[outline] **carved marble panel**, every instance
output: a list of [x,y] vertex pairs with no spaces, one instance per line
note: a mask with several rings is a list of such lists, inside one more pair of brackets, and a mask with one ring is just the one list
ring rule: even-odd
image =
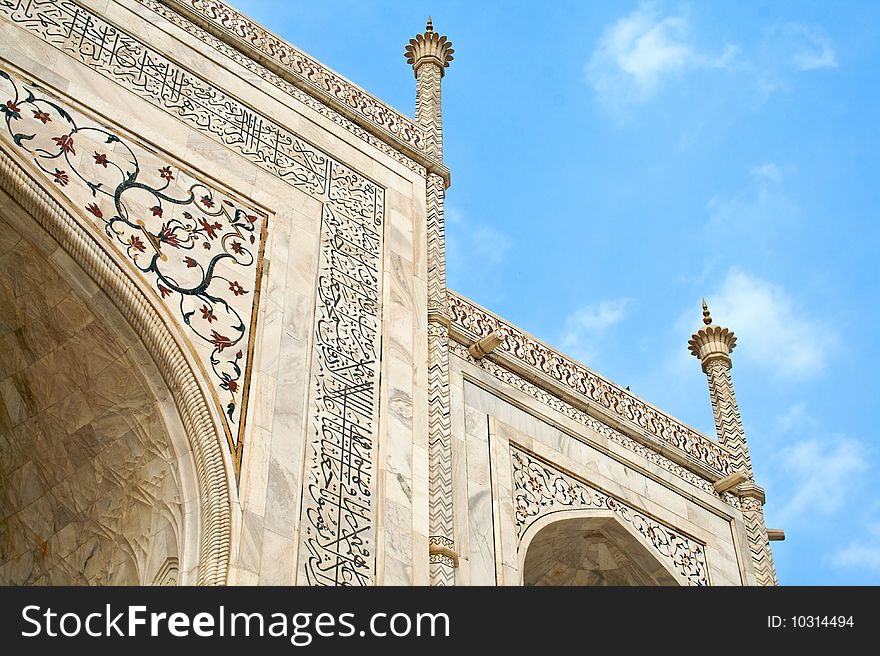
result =
[[515,518],[518,534],[520,538],[534,521],[545,515],[562,510],[592,509],[609,511],[636,531],[652,546],[655,555],[684,577],[690,585],[700,586],[709,585],[704,545],[698,541],[597,489],[511,445],[511,460],[514,488]]

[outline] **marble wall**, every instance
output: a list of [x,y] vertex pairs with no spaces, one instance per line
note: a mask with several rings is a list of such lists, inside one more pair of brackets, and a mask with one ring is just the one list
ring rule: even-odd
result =
[[66,254],[4,194],[0,204],[0,407],[0,584],[139,584],[176,582],[184,530],[183,503],[178,468],[169,430],[181,432],[157,370],[118,311]]
[[450,364],[454,450],[456,537],[461,559],[455,578],[458,585],[587,584],[739,585],[754,583],[753,574],[741,554],[747,550],[741,512],[699,486],[671,474],[676,469],[659,465],[607,437],[608,425],[601,430],[575,420],[497,377],[456,348]]
[[[155,0],[35,0],[0,6],[0,66],[90,126],[127,144],[154,177],[168,167],[181,191],[197,183],[260,225],[250,241],[260,264],[230,274],[231,301],[239,302],[249,348],[215,350],[235,361],[211,378],[212,349],[199,355],[164,291],[137,269],[142,259],[113,256],[154,306],[203,390],[215,390],[205,423],[236,428],[218,436],[230,515],[228,584],[427,584],[429,543],[426,168],[337,111]],[[5,216],[12,228],[4,233],[4,312],[1,338],[12,356],[0,364],[2,409],[4,486],[0,576],[11,582],[186,582],[191,575],[194,496],[184,434],[163,386],[150,382],[150,360],[118,313],[91,307],[107,300],[63,253],[37,245],[30,265],[20,220]],[[740,554],[744,543],[741,516],[680,453],[676,461],[610,426],[586,422],[557,394],[550,405],[520,376],[513,385],[467,357],[467,347],[457,343],[449,362],[457,584],[504,585],[560,581],[565,567],[571,580],[741,584],[754,581]],[[574,532],[573,525],[545,533],[526,569],[527,546],[555,506],[538,504],[530,525],[517,520],[519,497],[512,454],[516,449],[543,464],[582,510],[611,513],[564,562],[546,557],[546,549]],[[66,205],[85,232],[110,253],[85,186]],[[63,150],[73,131],[54,133],[63,115],[47,128],[39,107],[28,108],[27,120]],[[100,150],[90,145],[77,156],[93,168],[104,165]],[[113,529],[101,543],[83,518]],[[150,226],[153,201],[133,205]],[[195,270],[185,258],[171,276]],[[60,185],[47,167],[41,185]],[[83,477],[80,492],[70,489],[74,475]],[[51,257],[60,270],[33,263]],[[401,84],[412,74],[401,60]],[[173,253],[166,238],[156,249]],[[231,415],[227,392],[237,395]],[[43,525],[27,513],[50,517]],[[247,360],[247,375],[234,372]]]
[[[228,584],[288,584],[324,582],[415,584],[428,582],[427,423],[427,393],[425,169],[340,115],[161,5],[147,0],[80,0],[63,3],[43,0],[0,8],[0,63],[16,75],[129,143],[136,143],[176,171],[183,171],[267,218],[259,278],[260,302],[252,325],[253,355],[249,382],[242,377],[238,391],[249,399],[237,441],[238,479],[232,453],[224,453],[232,518]],[[333,459],[361,468],[343,482],[348,507],[360,507],[357,529],[343,546],[364,559],[356,574],[332,572],[317,582],[314,556],[334,540],[320,535],[321,495],[338,493],[341,473],[330,474],[321,468]],[[346,344],[373,356],[353,386],[340,426],[335,426],[332,381],[334,326],[337,319],[341,337],[361,332]],[[338,449],[322,442],[324,428],[345,436]],[[113,52],[90,47],[105,33],[113,35]],[[147,76],[131,74],[143,56],[150,60]],[[222,427],[225,407],[210,407],[214,424]],[[186,354],[188,337],[179,329],[174,335]],[[401,59],[401,82],[411,82],[411,72]]]

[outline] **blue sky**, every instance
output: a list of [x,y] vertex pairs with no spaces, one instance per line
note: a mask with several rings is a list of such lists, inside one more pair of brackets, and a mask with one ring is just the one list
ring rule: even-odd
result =
[[444,150],[454,181],[447,198],[448,278],[450,286],[706,433],[715,434],[705,379],[685,343],[700,323],[700,297],[706,296],[715,320],[738,334],[733,374],[759,484],[767,490],[767,525],[786,529],[787,541],[773,545],[782,584],[880,584],[880,494],[873,483],[880,475],[877,361],[878,314],[877,255],[880,235],[880,2],[679,3],[575,2],[542,3],[329,1],[276,3],[238,0],[236,6],[394,107],[412,115],[415,83],[401,53],[431,13],[437,30],[451,38],[457,53],[444,80]]

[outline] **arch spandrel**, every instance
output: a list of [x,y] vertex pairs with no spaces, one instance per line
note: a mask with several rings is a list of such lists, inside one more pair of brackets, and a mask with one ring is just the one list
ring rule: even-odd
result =
[[[182,421],[187,447],[177,459],[193,469],[198,509],[188,513],[198,525],[188,543],[193,555],[189,563],[181,562],[180,579],[202,584],[222,584],[226,582],[231,540],[231,499],[234,494],[233,454],[229,448],[229,439],[214,407],[216,400],[202,373],[193,365],[193,353],[186,353],[176,329],[158,309],[162,294],[157,285],[151,288],[126,265],[127,254],[107,247],[113,238],[97,231],[86,215],[101,219],[83,200],[69,197],[63,191],[71,185],[69,172],[66,184],[55,183],[55,166],[48,173],[23,157],[24,150],[6,130],[0,142],[0,185],[19,206],[46,230],[51,239],[59,244],[66,260],[87,273],[80,286],[87,289],[91,284],[105,293],[119,313],[120,320],[133,330],[158,369]],[[66,140],[49,137],[62,151],[71,145]],[[31,115],[39,124],[44,121],[34,113],[43,111],[39,104],[31,109]],[[139,253],[143,253],[133,239],[128,234],[128,245]],[[3,78],[7,94],[13,81],[11,75]],[[78,155],[68,150],[64,156],[83,158],[81,149]],[[4,110],[7,125],[16,119]],[[20,113],[3,101],[3,107],[13,113]],[[101,166],[92,153],[85,153]],[[215,196],[221,202],[229,197]],[[12,105],[22,108],[13,98]],[[78,145],[74,135],[73,150]],[[60,111],[70,113],[59,105]]]
[[2,139],[14,158],[20,158],[44,188],[70,208],[78,223],[110,254],[159,311],[195,365],[220,418],[236,477],[240,471],[260,293],[262,258],[268,222],[267,213],[234,197],[152,150],[86,116],[11,73],[0,69],[0,106],[6,119]]

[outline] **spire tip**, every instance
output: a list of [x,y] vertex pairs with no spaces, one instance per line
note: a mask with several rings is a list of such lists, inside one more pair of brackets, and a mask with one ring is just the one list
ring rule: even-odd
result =
[[705,298],[702,298],[702,306],[703,322],[706,326],[711,325],[712,321],[708,307]]

